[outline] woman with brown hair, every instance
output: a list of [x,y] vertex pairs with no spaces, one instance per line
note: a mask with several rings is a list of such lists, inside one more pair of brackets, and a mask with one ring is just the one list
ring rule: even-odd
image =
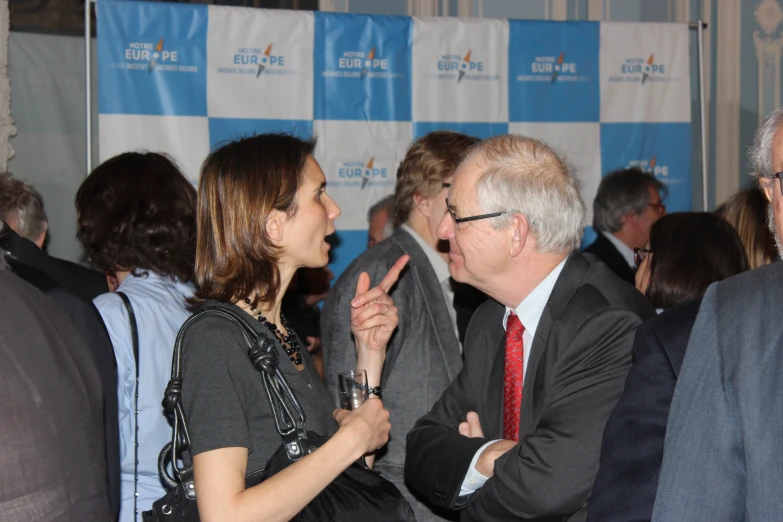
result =
[[[198,195],[198,234],[195,278],[197,286],[196,301],[208,307],[223,307],[239,311],[244,321],[260,335],[277,338],[278,370],[286,379],[305,412],[308,431],[331,437],[324,445],[254,487],[245,488],[245,473],[261,470],[281,443],[260,375],[249,360],[240,328],[218,317],[206,316],[183,331],[183,376],[182,401],[188,422],[199,513],[202,521],[288,521],[356,459],[386,444],[390,427],[387,411],[374,395],[355,411],[333,410],[331,399],[296,333],[290,329],[280,310],[282,298],[297,268],[326,266],[330,246],[325,239],[334,232],[334,222],[341,210],[327,194],[325,176],[313,156],[315,141],[304,141],[288,135],[264,134],[231,142],[212,152],[202,166]],[[377,287],[370,289],[369,275],[359,279],[351,316],[359,367],[366,370],[370,389],[378,387],[388,339],[398,323],[397,310],[387,293],[408,259],[404,256]]]
[[718,208],[715,213],[734,227],[738,234],[745,248],[750,270],[774,261],[776,257],[775,240],[767,224],[769,203],[760,189],[756,187],[738,192]]
[[134,312],[138,341],[138,361],[135,355],[131,321],[125,305],[118,294],[108,293],[98,296],[94,302],[105,324],[112,343],[117,364],[121,497],[119,522],[128,522],[142,519],[133,512],[142,512],[165,493],[157,473],[158,452],[170,438],[170,427],[161,407],[160,400],[170,376],[173,346],[180,327],[190,315],[186,301],[194,293],[192,284],[196,244],[195,189],[169,158],[157,153],[130,152],[112,158],[99,165],[83,182],[77,193],[78,237],[91,259],[114,278],[114,289],[126,295]]
[[743,246],[735,230],[727,223],[713,214],[702,212],[680,212],[665,216],[654,223],[650,231],[650,238],[645,248],[635,250],[635,257],[638,267],[635,278],[636,288],[646,296],[657,310],[665,310],[689,300],[701,297],[711,284],[747,270],[748,264]]

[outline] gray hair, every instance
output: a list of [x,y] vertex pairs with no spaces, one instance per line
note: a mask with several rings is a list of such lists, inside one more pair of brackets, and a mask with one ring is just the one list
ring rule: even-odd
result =
[[[465,161],[474,160],[484,171],[477,183],[477,202],[486,213],[514,210],[524,215],[528,221],[531,232],[536,239],[537,250],[542,253],[566,253],[576,250],[582,241],[585,207],[580,195],[578,181],[563,160],[547,144],[532,138],[512,134],[495,136],[470,147]],[[513,214],[506,214],[491,221],[491,225],[497,229],[510,225]]]
[[772,141],[776,132],[780,128],[783,123],[783,106],[769,114],[764,120],[755,133],[753,144],[749,151],[749,159],[750,167],[754,177],[758,178],[760,182],[769,182],[773,177],[775,170],[772,161]]
[[395,195],[391,194],[378,201],[369,208],[367,216],[368,222],[371,221],[374,215],[383,210],[387,210],[389,213],[390,222],[394,211],[395,199]]
[[650,194],[648,188],[652,188],[663,194],[664,198],[668,193],[668,188],[651,174],[644,172],[641,168],[634,167],[612,171],[604,177],[599,186],[593,205],[593,227],[598,230],[610,232],[618,232],[622,227],[621,218],[629,213],[640,214],[646,210],[650,202]]
[[19,235],[35,242],[46,229],[48,221],[44,207],[43,199],[39,192],[30,184],[21,180],[14,178],[11,173],[0,173],[0,219],[6,222],[12,219],[16,222]]

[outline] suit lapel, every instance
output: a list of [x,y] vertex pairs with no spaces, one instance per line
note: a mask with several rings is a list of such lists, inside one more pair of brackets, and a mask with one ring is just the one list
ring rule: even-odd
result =
[[[417,287],[423,299],[436,335],[438,348],[442,355],[449,379],[453,380],[461,369],[462,361],[458,339],[453,327],[451,317],[446,306],[452,306],[446,300],[439,282],[430,262],[426,254],[412,236],[402,228],[398,228],[390,239],[399,245],[401,249],[411,257],[408,265]],[[393,366],[394,362],[388,359],[393,356],[396,360],[396,354],[387,354],[386,366]]]
[[540,363],[545,350],[554,321],[554,317],[566,306],[579,286],[590,263],[580,254],[572,254],[567,260],[556,282],[546,306],[539,321],[530,351],[524,379],[523,398],[520,415],[520,437],[533,431],[535,414],[534,410],[536,381],[544,369],[540,368]]

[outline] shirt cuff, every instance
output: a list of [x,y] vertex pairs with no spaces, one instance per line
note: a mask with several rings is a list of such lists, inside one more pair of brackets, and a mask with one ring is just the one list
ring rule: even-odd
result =
[[480,473],[476,468],[477,461],[483,451],[497,440],[491,440],[482,446],[475,454],[470,464],[469,469],[461,486],[460,492],[460,496],[467,496],[472,494],[483,486],[484,484],[489,478]]

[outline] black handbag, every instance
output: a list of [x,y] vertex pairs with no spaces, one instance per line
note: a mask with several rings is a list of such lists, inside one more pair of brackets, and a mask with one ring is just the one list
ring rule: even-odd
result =
[[[233,322],[241,329],[249,358],[262,377],[266,394],[275,419],[276,430],[283,441],[263,468],[246,475],[245,481],[248,488],[258,484],[322,445],[329,439],[305,430],[305,414],[282,372],[278,371],[277,340],[265,335],[260,335],[246,324],[238,313],[230,309],[219,307],[208,307],[199,311],[185,322],[179,332],[174,349],[171,379],[166,390],[163,403],[164,410],[173,423],[172,441],[163,448],[157,462],[162,481],[171,488],[165,496],[154,503],[152,509],[143,513],[143,522],[199,522],[192,466],[189,453],[190,440],[187,423],[181,403],[182,378],[181,373],[181,353],[184,334],[189,325],[208,315],[221,317]],[[415,517],[409,504],[393,484],[371,469],[360,459],[339,475],[291,520],[297,522],[324,522],[335,519],[343,522],[414,521]],[[173,469],[173,475],[168,472],[168,465]]]

